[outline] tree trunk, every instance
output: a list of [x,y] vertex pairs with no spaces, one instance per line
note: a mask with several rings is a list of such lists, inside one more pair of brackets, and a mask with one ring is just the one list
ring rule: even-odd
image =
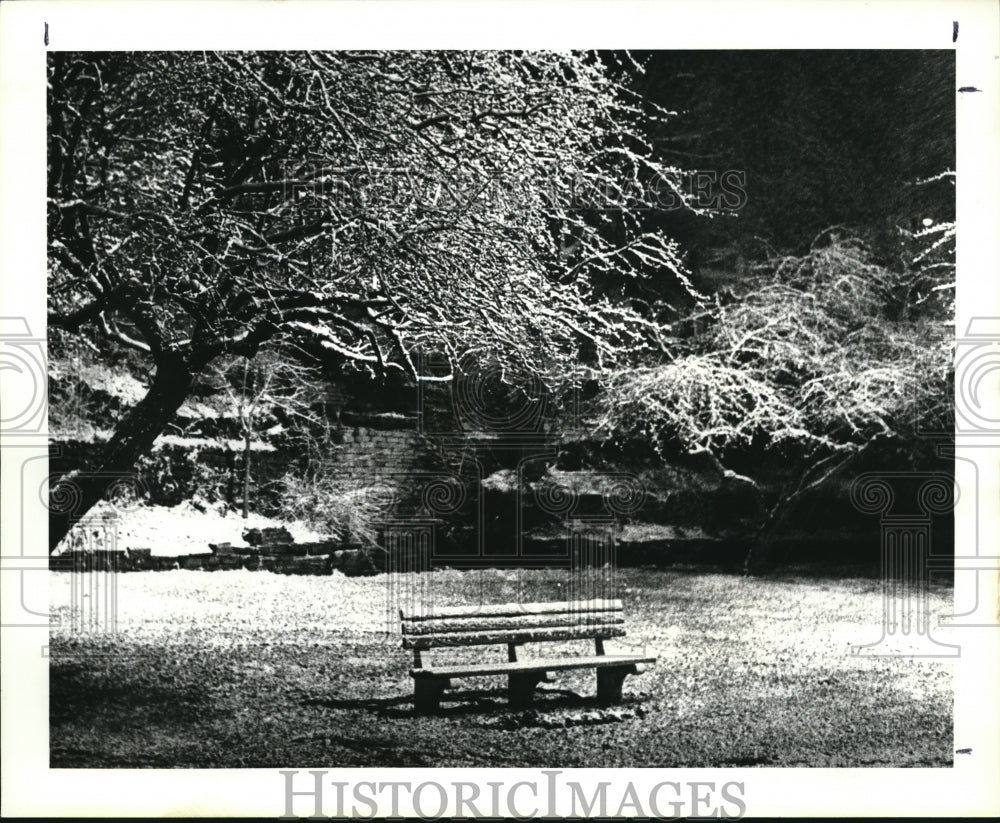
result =
[[752,537],[748,550],[744,558],[743,569],[743,574],[752,575],[766,570],[774,544],[775,534],[790,513],[795,504],[793,500],[782,498],[771,510],[765,520]]
[[786,491],[780,494],[776,504],[772,507],[751,541],[744,559],[743,573],[747,575],[755,574],[766,569],[775,541],[776,535],[796,506],[805,495],[821,487],[853,461],[863,451],[863,447],[849,451],[845,454],[840,453],[829,456],[806,469],[794,491]]
[[82,467],[81,471],[66,474],[49,488],[49,552],[53,551],[74,525],[97,503],[106,495],[111,486],[120,481],[134,479],[134,465],[140,457],[149,452],[155,439],[164,429],[188,395],[193,381],[194,371],[180,357],[158,363],[153,381],[145,397],[123,417],[94,467]]
[[229,507],[235,508],[235,499],[236,467],[236,458],[235,451],[229,447],[228,442],[224,441],[225,445],[226,466],[227,470],[226,497],[227,511]]
[[250,369],[250,357],[246,356],[243,360],[243,368],[240,407],[240,414],[243,421],[244,444],[243,461],[243,487],[242,516],[244,520],[248,520],[249,506],[250,468],[250,459],[252,436],[252,425],[253,417],[252,402],[248,400],[248,390],[252,393],[255,381]]
[[244,520],[248,519],[249,506],[248,508],[250,483],[251,477],[250,466],[252,431],[249,422],[245,428],[244,439],[243,491],[242,516]]

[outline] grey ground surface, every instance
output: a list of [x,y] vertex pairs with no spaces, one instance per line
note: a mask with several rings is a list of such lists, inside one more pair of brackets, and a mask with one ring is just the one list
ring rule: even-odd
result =
[[[66,625],[52,629],[50,684],[52,767],[272,767],[419,766],[480,767],[833,766],[951,766],[953,697],[951,662],[931,659],[858,659],[848,647],[877,640],[881,633],[881,582],[875,578],[782,576],[755,578],[691,571],[624,569],[617,572],[617,594],[625,603],[627,638],[608,647],[657,655],[657,665],[625,682],[624,702],[610,709],[597,706],[593,671],[555,673],[554,682],[542,685],[533,711],[510,711],[502,678],[460,680],[445,696],[439,717],[413,716],[410,656],[401,649],[386,576],[367,578],[285,576],[261,572],[140,572],[118,575],[118,625],[115,637],[79,634]],[[445,571],[391,581],[407,592],[417,581],[434,602],[451,604],[566,599],[568,575],[561,571]],[[51,575],[54,612],[68,624],[71,574]],[[527,655],[593,653],[589,643],[526,646]],[[435,661],[482,655],[505,658],[501,647],[429,655]],[[950,612],[952,589],[931,588],[932,612]]]

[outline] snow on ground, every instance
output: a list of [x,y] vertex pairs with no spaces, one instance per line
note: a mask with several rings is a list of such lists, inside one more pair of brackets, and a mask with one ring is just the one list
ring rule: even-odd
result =
[[[176,556],[210,551],[208,544],[228,542],[235,546],[247,546],[242,533],[250,528],[285,527],[297,542],[319,541],[326,536],[313,531],[300,522],[286,522],[253,513],[245,520],[237,512],[224,513],[208,506],[203,512],[190,502],[186,501],[176,506],[142,505],[123,511],[103,502],[91,509],[83,522],[75,527],[74,532],[78,533],[96,520],[110,517],[114,519],[117,543],[117,547],[126,549],[149,548],[153,556]],[[73,532],[60,545],[60,551],[67,548],[73,537]]]

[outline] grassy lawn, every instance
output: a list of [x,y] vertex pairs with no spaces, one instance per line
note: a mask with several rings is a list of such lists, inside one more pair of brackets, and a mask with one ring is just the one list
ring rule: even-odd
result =
[[[626,679],[624,703],[609,709],[596,706],[594,672],[557,673],[552,683],[542,684],[534,711],[513,713],[506,706],[505,680],[491,677],[461,681],[446,696],[439,717],[413,716],[409,655],[399,647],[398,626],[388,618],[387,576],[370,578],[284,576],[261,572],[141,572],[118,575],[118,633],[114,637],[82,636],[56,626],[52,630],[50,677],[51,767],[275,767],[420,766],[479,767],[864,766],[950,766],[952,761],[952,671],[948,660],[851,657],[850,646],[877,640],[881,633],[881,588],[878,579],[787,575],[760,578],[677,570],[621,569],[617,576],[618,595],[625,601],[627,637],[608,648],[649,652],[659,659],[645,674]],[[487,572],[442,571],[399,580],[404,590],[418,582],[434,603],[445,604],[565,599],[570,581],[563,571]],[[71,574],[54,574],[51,583],[55,612],[68,621]],[[934,614],[950,611],[952,589],[932,588]],[[549,651],[590,653],[592,647],[583,643],[554,644]],[[460,653],[504,658],[505,649],[489,647]]]

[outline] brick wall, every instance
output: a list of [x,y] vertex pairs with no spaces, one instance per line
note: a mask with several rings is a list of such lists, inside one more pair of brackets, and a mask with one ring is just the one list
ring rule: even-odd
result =
[[341,428],[338,433],[340,442],[332,448],[329,457],[330,464],[354,475],[356,480],[363,481],[384,473],[404,472],[418,468],[430,468],[434,451],[433,444],[416,432],[411,423],[397,429],[381,429],[362,426]]

